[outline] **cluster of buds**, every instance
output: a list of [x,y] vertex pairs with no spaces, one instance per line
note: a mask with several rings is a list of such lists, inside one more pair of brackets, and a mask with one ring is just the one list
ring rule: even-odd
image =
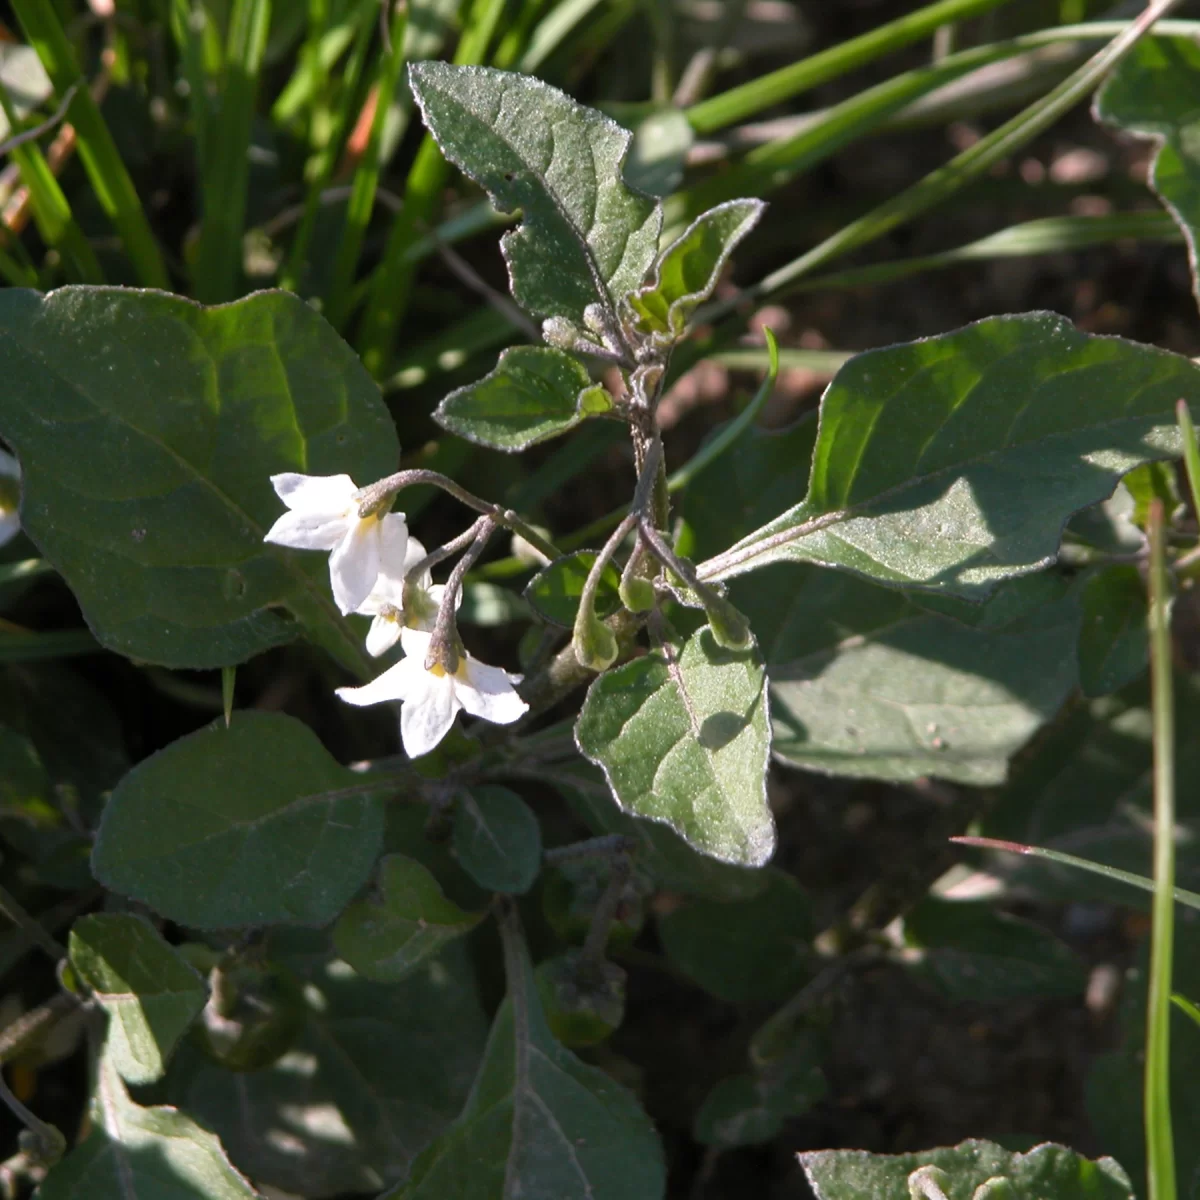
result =
[[404,514],[391,511],[346,475],[320,477],[286,472],[270,479],[287,510],[265,535],[265,541],[292,548],[327,551],[333,596],[342,614],[359,613],[373,617],[365,648],[376,658],[399,642],[405,657],[363,687],[336,689],[341,700],[360,706],[386,702],[401,702],[401,737],[410,759],[431,752],[449,732],[459,711],[502,725],[517,721],[528,709],[514,688],[521,678],[479,661],[463,650],[453,616],[461,600],[462,575],[473,556],[468,551],[445,586],[432,584],[430,567],[468,543],[478,555],[494,527],[485,517],[462,537],[430,554],[409,533]]

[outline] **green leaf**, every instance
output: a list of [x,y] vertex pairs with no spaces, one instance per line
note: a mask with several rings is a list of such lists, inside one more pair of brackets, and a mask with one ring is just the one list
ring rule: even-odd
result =
[[755,897],[740,902],[691,901],[658,918],[659,937],[669,958],[701,987],[718,998],[732,1003],[777,1002],[798,988],[810,974],[812,922],[808,898],[790,874],[768,867],[766,887]]
[[[4,41],[0,43],[0,88],[4,89],[17,117],[23,118],[50,98],[53,88],[35,47]],[[6,113],[0,108],[0,142],[8,137],[11,129]]]
[[531,313],[565,319],[581,330],[588,328],[584,311],[594,304],[614,315],[619,298],[641,284],[655,258],[662,214],[656,201],[627,188],[621,174],[631,135],[598,112],[579,105],[561,92],[531,77],[491,69],[424,62],[409,67],[410,83],[427,125],[447,158],[485,188],[497,209],[522,212],[522,224],[501,239],[514,298]]
[[140,901],[167,918],[195,928],[220,928],[279,923],[324,924],[333,919],[367,878],[378,852],[383,828],[382,800],[361,777],[336,763],[308,727],[286,715],[247,710],[237,713],[228,730],[223,719],[174,743],[137,766],[119,782],[104,812],[92,858],[94,874],[105,886]]
[[453,847],[461,867],[484,889],[513,894],[525,894],[533,884],[541,867],[541,830],[536,816],[518,795],[506,788],[492,785],[478,785],[460,796],[456,808],[453,831]]
[[920,1188],[920,1177],[913,1179],[914,1174],[928,1167],[939,1173],[932,1176],[949,1200],[1056,1200],[1132,1200],[1133,1194],[1127,1175],[1111,1157],[1090,1161],[1063,1146],[1046,1143],[1025,1154],[1014,1154],[993,1143],[972,1139],[951,1147],[894,1156],[878,1155],[856,1150],[801,1151],[799,1158],[816,1200],[909,1200],[931,1196],[931,1192]]
[[1183,357],[1118,339],[1082,334],[1056,314],[992,317],[948,335],[860,354],[847,362],[824,394],[807,498],[699,568],[704,580],[725,579],[779,561],[809,561],[840,567],[882,582],[939,590],[979,600],[1002,579],[1035,571],[1054,562],[1066,518],[1109,494],[1121,476],[1142,462],[1170,457],[1180,450],[1173,405],[1179,397],[1200,397],[1200,368]]
[[661,1200],[667,1186],[662,1153],[653,1126],[633,1098],[605,1072],[582,1062],[553,1039],[541,1006],[526,952],[509,979],[510,993],[496,1014],[481,1066],[464,1109],[457,1121],[418,1158],[407,1181],[388,1196],[393,1200],[492,1200],[496,1197],[588,1197],[592,1200]]
[[993,784],[1004,781],[1009,758],[1060,709],[1076,682],[1079,611],[1074,595],[1052,597],[1029,615],[993,629],[986,620],[993,606],[1008,607],[1010,583],[986,605],[970,607],[982,625],[976,628],[930,612],[899,593],[838,572],[778,565],[734,587],[732,597],[758,635],[770,678],[774,755],[792,765],[833,774],[904,781],[932,775],[962,783]]
[[537,767],[535,778],[556,788],[567,800],[583,822],[596,834],[619,834],[631,841],[639,871],[648,875],[659,887],[686,895],[702,895],[713,899],[736,900],[756,895],[766,884],[766,875],[761,870],[722,862],[698,853],[671,826],[629,815],[618,806],[602,773],[584,759],[578,757],[572,762]]
[[235,1164],[259,1183],[311,1198],[366,1193],[373,1195],[405,1176],[415,1156],[458,1114],[467,1095],[487,1036],[487,1023],[464,942],[453,943],[398,984],[368,982],[341,960],[327,958],[324,935],[292,930],[272,935],[270,945],[286,951],[280,960],[301,977],[308,1006],[306,1025],[293,1047],[271,1067],[237,1075],[213,1063],[185,1043],[168,1076],[171,1098],[219,1133]]
[[387,983],[405,979],[423,960],[436,956],[446,943],[466,934],[480,922],[484,914],[467,912],[447,899],[433,874],[415,860],[399,855],[390,855],[380,860],[377,885],[379,895],[355,901],[342,913],[333,930],[333,944],[340,955],[365,978]]
[[1084,965],[1071,949],[1049,931],[1033,923],[993,910],[986,903],[950,901],[927,897],[904,917],[905,945],[924,951],[913,967],[953,1001],[998,1002],[1048,995],[1081,995],[1088,979]]
[[1132,521],[1142,531],[1148,526],[1150,506],[1155,499],[1162,502],[1168,519],[1175,512],[1179,504],[1179,495],[1174,472],[1170,464],[1159,462],[1150,462],[1136,468],[1123,478],[1122,484],[1133,499]]
[[1200,67],[1200,47],[1192,39],[1156,37],[1143,39],[1121,63],[1095,97],[1096,118],[1120,129],[1154,140],[1158,145],[1148,180],[1185,235],[1195,294],[1200,298],[1200,274],[1198,270],[1198,231],[1200,227],[1200,152],[1197,147],[1197,112],[1200,105],[1197,71]]
[[610,395],[602,385],[593,384],[584,364],[562,350],[547,346],[515,346],[502,352],[497,367],[488,375],[445,396],[433,416],[446,429],[473,442],[496,449],[515,452],[568,431],[587,417],[604,413],[613,407]]
[[70,932],[68,954],[71,966],[109,1017],[108,1051],[119,1074],[131,1084],[145,1084],[160,1078],[179,1039],[204,1008],[208,991],[202,977],[144,920],[129,913],[96,913],[78,919]]
[[[523,595],[539,615],[549,622],[564,628],[572,628],[577,615],[584,584],[598,556],[596,551],[582,550],[553,561],[538,571],[526,587]],[[602,571],[595,599],[596,614],[602,619],[618,611],[622,605],[619,594],[620,572],[610,561]]]
[[736,652],[719,646],[707,626],[688,637],[682,647],[665,644],[644,656],[597,677],[591,685],[576,726],[577,743],[585,756],[603,768],[616,801],[627,813],[668,823],[695,849],[726,862],[756,866],[767,862],[775,848],[775,829],[764,788],[771,736],[763,667],[755,646]]
[[824,1055],[823,1039],[806,1030],[786,1055],[775,1061],[758,1066],[755,1070],[721,1080],[707,1096],[694,1120],[694,1137],[701,1144],[721,1148],[758,1144],[773,1140],[780,1132],[786,1120],[805,1114],[826,1095],[828,1088],[820,1063]]
[[258,1194],[230,1164],[216,1136],[173,1107],[141,1107],[133,1103],[110,1056],[106,1053],[100,1060],[95,1090],[90,1107],[91,1128],[82,1144],[67,1154],[48,1174],[36,1193],[36,1200],[128,1200],[132,1197],[153,1197],[157,1200],[257,1200]]
[[635,327],[659,345],[670,346],[682,338],[691,315],[700,304],[711,296],[729,257],[738,244],[756,225],[766,207],[762,201],[742,198],[721,204],[698,217],[680,237],[662,253],[649,282],[624,298],[633,313]]
[[1094,697],[1116,691],[1136,679],[1146,670],[1148,661],[1147,604],[1146,591],[1137,568],[1130,566],[1110,566],[1091,575],[1082,591],[1082,619],[1078,649],[1081,687],[1085,695]]
[[174,667],[205,668],[232,665],[295,636],[295,626],[276,610],[287,606],[348,663],[362,663],[361,647],[332,604],[323,558],[263,544],[262,537],[282,511],[268,478],[276,472],[347,473],[363,485],[394,470],[399,453],[392,422],[374,384],[353,354],[318,314],[297,296],[277,291],[209,309],[161,292],[69,286],[46,296],[18,289],[0,291],[0,433],[15,449],[23,468],[22,527],[70,585],[96,638],[108,648],[138,659]]

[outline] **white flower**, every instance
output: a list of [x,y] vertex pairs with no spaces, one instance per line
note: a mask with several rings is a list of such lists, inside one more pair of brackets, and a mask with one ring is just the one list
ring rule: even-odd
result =
[[[381,550],[380,571],[372,591],[356,611],[374,618],[366,639],[366,649],[371,656],[377,657],[387,652],[398,640],[404,627],[432,631],[445,589],[443,585],[433,585],[428,569],[409,584],[406,606],[404,580],[406,575],[426,554],[425,548],[416,538],[406,537],[405,544],[397,548],[397,542],[385,526]],[[461,605],[461,591],[456,602]]]
[[401,734],[406,753],[412,759],[431,752],[448,733],[459,710],[495,723],[506,724],[518,720],[529,708],[515,691],[514,683],[520,680],[497,667],[486,665],[467,654],[460,654],[457,671],[451,675],[438,665],[426,669],[425,662],[431,642],[430,632],[404,627],[400,636],[406,657],[364,687],[337,689],[337,695],[347,702],[361,707],[387,701],[402,701]]
[[332,551],[329,562],[330,578],[335,601],[343,615],[355,611],[366,599],[379,576],[384,530],[394,553],[403,554],[402,540],[408,539],[403,513],[392,513],[361,518],[358,509],[362,494],[348,475],[317,477],[294,473],[271,476],[272,485],[289,510],[279,518],[265,536],[264,541],[295,548]]
[[19,491],[20,468],[16,458],[0,449],[0,545],[4,545],[15,537],[20,530],[19,507]]

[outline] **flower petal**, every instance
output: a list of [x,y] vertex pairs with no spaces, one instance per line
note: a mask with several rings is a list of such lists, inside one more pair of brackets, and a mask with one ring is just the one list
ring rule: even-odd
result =
[[[431,752],[448,733],[461,706],[452,678],[445,675],[436,675],[422,669],[422,679],[403,706],[401,713],[401,735],[405,751],[411,759]],[[417,663],[416,658],[403,661]]]
[[428,653],[432,637],[429,631],[404,626],[401,632],[401,644],[405,654],[412,658],[423,666]]
[[293,511],[289,510],[278,519],[264,537],[265,542],[301,549],[329,551],[337,546],[347,532],[347,518],[341,514],[323,512]]
[[335,601],[342,614],[354,612],[368,597],[375,585],[379,573],[380,557],[380,523],[375,517],[362,520],[355,520],[330,555],[329,565],[331,585]]
[[402,627],[400,621],[391,615],[376,615],[368,632],[365,644],[368,653],[373,657],[379,657],[392,648],[399,639]]
[[289,509],[307,511],[346,512],[356,504],[357,487],[349,475],[313,476],[297,473],[282,473],[270,477],[277,494]]
[[468,655],[466,663],[465,678],[456,678],[455,683],[456,694],[463,708],[472,715],[499,724],[511,723],[517,720],[528,710],[528,706],[515,691],[513,680],[503,669],[482,663]]
[[403,701],[419,691],[419,676],[425,674],[415,660],[405,658],[381,674],[368,684],[356,688],[344,687],[336,689],[335,694],[345,702],[361,707],[389,701]]

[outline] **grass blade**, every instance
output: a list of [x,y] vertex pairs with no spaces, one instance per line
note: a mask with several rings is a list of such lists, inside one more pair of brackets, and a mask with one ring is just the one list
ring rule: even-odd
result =
[[796,96],[882,56],[931,35],[941,26],[970,18],[997,7],[1007,0],[940,0],[869,32],[694,105],[685,114],[697,135],[710,134]]
[[169,289],[169,280],[164,261],[130,176],[126,170],[110,132],[84,80],[60,20],[50,0],[13,0],[12,6],[29,43],[34,46],[60,98],[76,87],[66,117],[75,129],[79,154],[99,203],[123,240],[124,248],[143,286]]
[[1186,400],[1180,399],[1176,406],[1177,420],[1182,434],[1183,456],[1194,513],[1200,518],[1200,447],[1198,447],[1195,427]]
[[1145,1065],[1145,1117],[1149,1200],[1176,1200],[1177,1193],[1170,1099],[1170,1023],[1174,914],[1173,893],[1175,869],[1175,740],[1169,581],[1166,560],[1165,518],[1162,501],[1155,499],[1150,508],[1149,612],[1154,762],[1154,882]]
[[835,258],[869,243],[941,202],[1003,158],[1031,140],[1092,91],[1104,77],[1178,0],[1160,0],[1126,25],[1125,30],[1043,98],[904,191],[838,231],[790,263],[774,271],[738,297],[713,306],[701,316],[708,321],[731,310],[734,305],[748,299],[756,300],[785,292],[802,277]]
[[[1061,865],[1079,869],[1114,881],[1123,883],[1149,893],[1156,891],[1154,879],[1059,851],[1000,839],[962,835],[949,839],[954,843],[975,848],[1019,854],[1028,857],[1040,858]],[[1171,890],[1175,901],[1193,909],[1200,910],[1200,893],[1174,886]]]
[[201,178],[203,220],[195,259],[194,288],[196,299],[209,304],[235,298],[240,270],[249,167],[248,153],[258,77],[266,44],[270,11],[270,0],[234,0],[226,51],[223,87],[218,119],[211,123],[206,155],[207,169]]
[[[406,258],[410,249],[432,222],[448,175],[448,166],[432,136],[425,134],[406,180],[403,209],[393,224],[380,265],[373,276],[359,339],[359,350],[365,366],[378,380],[386,372],[395,335],[407,311],[416,267]],[[477,65],[483,61],[497,24],[505,8],[505,0],[476,0],[470,11],[454,60],[457,65]]]
[[[28,190],[35,223],[44,242],[60,252],[69,277],[77,282],[97,284],[105,282],[104,274],[92,248],[75,220],[69,203],[41,148],[32,140],[17,144],[19,135],[0,147],[10,155],[20,171],[22,183]],[[0,83],[0,104],[12,130],[19,130],[20,123],[6,89]]]
[[390,45],[385,49],[375,86],[375,105],[368,142],[363,158],[355,172],[343,230],[338,247],[325,311],[330,323],[340,330],[349,316],[351,288],[374,205],[380,172],[381,143],[391,97],[395,94],[405,59],[404,46],[407,23],[407,6],[399,6],[393,16],[389,38]]

